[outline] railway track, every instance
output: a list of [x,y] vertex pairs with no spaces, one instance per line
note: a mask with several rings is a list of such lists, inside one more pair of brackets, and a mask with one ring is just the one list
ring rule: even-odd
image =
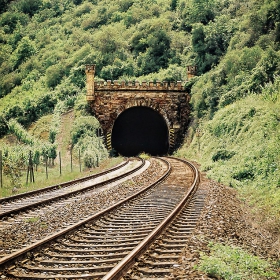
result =
[[[204,201],[206,193],[202,191],[198,190],[191,199],[186,204],[179,214],[164,232],[142,256],[141,256],[124,277],[125,280],[154,279],[175,279],[173,276],[174,271],[181,266],[178,256],[180,255],[191,234],[194,229],[204,204]],[[177,275],[176,279],[180,279]]]
[[[91,189],[96,188],[117,180],[125,177],[136,172],[145,165],[144,161],[139,159],[139,163],[134,166],[132,165],[133,160],[129,159],[121,164],[113,168],[97,174],[89,176],[83,178],[53,186],[48,187],[43,189],[33,191],[5,198],[0,199],[0,219],[6,218],[10,216],[33,208],[44,204],[52,202],[72,196]],[[125,172],[123,171],[121,175],[119,175],[120,171],[127,169],[129,170]]]
[[[185,234],[190,234],[191,228],[186,225],[193,227],[199,215],[199,211],[203,204],[203,198],[199,195],[194,195],[199,181],[198,171],[190,163],[172,158],[164,159],[159,159],[169,166],[167,170],[161,178],[147,188],[107,209],[63,230],[51,237],[8,257],[0,259],[0,264],[3,268],[2,273],[8,279],[119,279],[123,276],[127,279],[140,279],[144,271],[136,272],[140,269],[134,266],[125,277],[124,275],[132,265],[142,263],[151,267],[151,262],[148,255],[144,255],[144,261],[137,261],[146,250],[155,242],[159,242],[157,238],[165,231],[165,236],[159,240],[171,243],[164,246],[170,249],[167,254],[174,250],[171,260],[174,266],[174,256],[183,245],[183,242],[177,242]],[[168,247],[174,244],[176,249]],[[151,257],[155,253],[148,253]],[[159,259],[162,265],[161,256]],[[169,268],[168,273],[172,273]]]
[[0,223],[0,259],[15,253],[22,249],[27,247],[46,237],[58,232],[108,207],[143,188],[147,182],[152,182],[165,170],[153,159],[145,162],[145,166],[136,172],[126,177],[97,188],[93,188],[83,192],[53,202],[47,203],[4,219]]

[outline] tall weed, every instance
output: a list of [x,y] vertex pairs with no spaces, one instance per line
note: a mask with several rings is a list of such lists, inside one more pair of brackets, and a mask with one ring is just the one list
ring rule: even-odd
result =
[[178,155],[190,158],[200,162],[203,170],[207,171],[208,176],[216,180],[239,189],[242,196],[255,207],[262,218],[265,225],[274,232],[280,233],[280,134],[280,120],[279,111],[280,103],[279,99],[272,101],[266,91],[264,95],[251,95],[246,98],[224,108],[219,110],[210,121],[200,122],[199,128],[201,132],[200,138],[195,134],[190,144],[185,146],[177,152]]

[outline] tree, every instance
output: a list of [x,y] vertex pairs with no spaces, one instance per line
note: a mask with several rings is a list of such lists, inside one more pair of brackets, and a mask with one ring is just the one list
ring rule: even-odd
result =
[[276,76],[280,74],[280,55],[275,51],[271,48],[269,48],[264,54],[252,72],[250,88],[251,91],[260,92],[261,92],[263,86],[268,83],[273,83]]
[[137,63],[141,74],[147,74],[153,72],[157,72],[161,68],[167,68],[169,59],[171,58],[171,54],[170,47],[171,40],[167,30],[161,27],[165,24],[160,20],[157,19],[153,21],[145,21],[139,28],[132,38],[130,44],[133,55],[137,57]]
[[42,4],[42,0],[20,0],[22,1],[17,1],[15,4],[16,8],[23,12],[23,13],[27,14],[31,17],[41,8]]
[[12,57],[12,58],[14,62],[14,67],[17,68],[18,68],[19,65],[31,56],[35,54],[36,53],[36,49],[32,41],[26,36],[27,37],[23,37],[21,41],[19,43],[15,51],[13,52]]
[[217,65],[221,58],[226,52],[231,38],[236,30],[235,23],[233,23],[227,15],[221,15],[223,16],[216,17],[214,21],[209,22],[206,26],[200,23],[195,25],[192,34],[192,38],[193,50],[196,54],[196,64],[198,67],[200,73],[204,73],[210,70],[213,66]]
[[3,29],[6,32],[4,33],[12,34],[18,24],[25,26],[28,22],[28,16],[20,12],[12,12],[8,11],[10,12],[6,12],[1,15],[0,16],[0,25]]
[[21,187],[22,186],[21,179],[22,175],[23,177],[23,169],[25,165],[25,160],[23,157],[17,158],[12,156],[14,155],[9,155],[8,157],[4,157],[3,166],[3,170],[4,174],[10,178],[10,180],[12,187],[16,188],[16,189]]
[[172,11],[175,11],[177,7],[178,1],[179,0],[171,0],[171,4],[170,7]]
[[53,88],[57,86],[61,81],[61,80],[64,75],[64,69],[62,65],[58,64],[57,64],[49,67],[46,71],[46,83],[49,88]]

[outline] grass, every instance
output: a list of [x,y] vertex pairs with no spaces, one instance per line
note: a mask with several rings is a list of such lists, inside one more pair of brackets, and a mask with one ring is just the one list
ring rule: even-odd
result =
[[139,153],[139,157],[145,160],[148,160],[151,156],[150,155],[145,153],[141,153],[140,155]]
[[[22,193],[34,190],[53,185],[57,185],[74,179],[83,177],[103,171],[104,169],[108,169],[120,163],[124,159],[120,158],[111,158],[103,160],[99,165],[99,167],[89,169],[82,167],[80,173],[80,166],[78,160],[77,155],[73,154],[73,159],[72,170],[70,163],[70,154],[69,149],[70,137],[70,133],[74,118],[74,112],[72,110],[62,116],[61,123],[61,128],[57,137],[58,150],[61,151],[62,165],[61,170],[62,170],[61,174],[58,160],[58,156],[54,166],[48,167],[48,177],[46,173],[46,169],[44,164],[39,165],[37,171],[34,170],[35,183],[26,183],[27,175],[27,170],[22,170],[21,183],[22,187],[16,189],[11,184],[7,176],[3,176],[3,188],[0,188],[0,197],[7,197],[18,193]],[[29,133],[39,139],[47,141],[49,136],[49,129],[52,119],[52,115],[45,115],[29,127]],[[0,144],[16,145],[18,144],[16,139],[12,134],[0,139]]]
[[120,157],[116,158],[110,158],[105,160],[101,162],[100,166],[95,168],[89,169],[84,169],[81,173],[78,163],[73,164],[73,170],[71,173],[71,166],[69,165],[63,166],[62,171],[62,175],[60,176],[59,166],[55,165],[54,167],[48,168],[48,180],[46,177],[45,166],[39,166],[38,171],[34,171],[35,183],[30,183],[26,184],[26,174],[25,171],[21,181],[22,183],[22,187],[16,190],[11,186],[9,181],[7,177],[3,176],[3,188],[0,188],[0,197],[5,197],[13,195],[19,193],[23,193],[34,190],[53,185],[57,185],[61,183],[69,181],[77,178],[81,178],[87,176],[103,171],[104,169],[108,169],[118,164],[124,160]]
[[219,110],[215,115],[212,120],[201,122],[199,128],[201,132],[199,136],[195,135],[193,139],[187,139],[186,142],[191,143],[186,145],[176,153],[179,157],[184,157],[195,160],[200,163],[202,170],[207,172],[208,177],[238,189],[241,197],[249,202],[256,213],[260,218],[261,224],[271,231],[280,236],[280,120],[280,115],[279,110],[280,104],[280,100],[273,102],[269,100],[264,100],[261,96],[251,95],[240,101]]
[[248,280],[275,279],[279,279],[279,276],[272,270],[273,266],[267,261],[259,258],[248,253],[242,249],[238,247],[225,245],[219,243],[209,244],[210,250],[210,255],[204,255],[206,254],[201,255],[201,260],[200,264],[197,269],[206,273],[207,275],[216,279],[235,280],[241,280],[245,279]]
[[35,223],[39,221],[40,219],[40,217],[33,217],[26,219],[26,222],[29,223]]
[[49,137],[49,129],[52,119],[53,114],[49,114],[40,118],[39,120],[31,125],[28,130],[30,134],[37,138],[38,139],[42,139],[47,141]]

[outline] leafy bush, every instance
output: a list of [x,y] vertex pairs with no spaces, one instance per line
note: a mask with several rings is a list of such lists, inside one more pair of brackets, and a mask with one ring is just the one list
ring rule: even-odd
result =
[[97,137],[97,132],[100,128],[100,125],[96,118],[92,116],[87,116],[80,115],[76,119],[72,127],[71,133],[72,145],[77,152],[79,150],[81,153],[84,161],[84,165],[88,168],[90,168],[98,166],[100,162],[104,159],[108,157],[108,152],[103,142],[103,138],[101,136]]
[[[34,152],[35,153],[33,153],[35,157],[38,157],[38,153],[46,158],[47,157],[52,159],[53,160],[55,159],[57,155],[56,150],[56,145],[45,142],[36,138],[32,136],[24,129],[22,125],[18,123],[15,119],[10,119],[8,123],[9,131],[12,133],[17,137],[18,141],[27,145],[26,148],[28,148]],[[37,158],[36,159],[38,162]]]
[[255,172],[251,169],[246,169],[244,170],[240,170],[232,175],[232,178],[240,181],[247,180],[253,180],[255,176],[254,173]]
[[34,43],[27,37],[23,37],[19,43],[15,51],[14,51],[12,55],[12,59],[14,63],[14,68],[18,68],[18,67],[21,63],[25,61],[30,57],[35,54],[36,50]]
[[102,68],[100,75],[100,77],[104,79],[105,80],[115,80],[122,76],[126,76],[128,77],[134,74],[134,67],[132,63],[128,62],[125,62],[118,59],[116,59],[113,64],[114,65],[108,65]]
[[277,82],[273,85],[271,84],[264,88],[265,95],[251,95],[244,99],[227,106],[216,112],[212,120],[201,122],[201,120],[199,125],[203,133],[199,140],[195,137],[188,139],[189,146],[186,145],[178,154],[201,162],[203,170],[207,171],[208,176],[223,183],[237,188],[243,197],[254,205],[257,212],[261,218],[264,226],[273,231],[279,234],[279,214],[280,192],[279,185],[280,175],[279,171],[280,155],[280,119],[279,108],[278,87]]
[[270,48],[265,52],[253,71],[252,70],[252,75],[250,87],[250,90],[256,92],[260,93],[262,89],[263,86],[268,83],[273,83],[274,81],[275,76],[280,75],[280,54],[272,49],[273,48]]
[[80,150],[82,154],[84,162],[84,165],[88,168],[99,166],[99,164],[102,160],[107,158],[108,156],[108,152],[104,145],[103,140],[101,137],[91,136],[87,135],[82,138],[81,137],[75,146],[75,150]]
[[[162,29],[162,23],[159,24],[160,20],[154,20],[152,21],[144,21],[138,28],[140,29],[134,35],[131,39],[131,43],[132,53],[139,58],[137,58],[137,64],[140,69],[140,74],[146,74],[159,71],[159,69],[163,68],[167,68],[169,60],[171,56],[170,47],[171,40],[169,36],[167,30]],[[149,24],[149,28],[147,27]]]
[[12,187],[17,189],[22,187],[21,180],[22,175],[23,177],[23,168],[25,168],[26,167],[25,162],[26,164],[24,157],[20,156],[19,158],[17,155],[9,153],[9,156],[4,156],[3,159],[3,171],[4,175],[8,176],[8,177],[10,180]]
[[84,3],[77,8],[79,9],[76,9],[75,16],[78,16],[79,17],[83,15],[84,14],[92,12],[90,11],[94,9],[94,5],[93,7],[92,3],[86,2]]
[[84,96],[84,93],[80,93],[82,94],[78,95],[74,106],[75,114],[75,115],[78,119],[80,116],[86,116],[91,115],[91,109],[89,104],[86,100]]
[[64,76],[65,72],[65,70],[62,65],[58,64],[51,66],[47,69],[46,74],[46,83],[49,88],[53,88],[57,86],[61,81],[63,76]]
[[22,25],[26,25],[28,22],[28,16],[24,15],[23,13],[17,12],[6,12],[0,15],[0,25],[6,33],[12,34],[16,28],[16,27],[19,23]]
[[22,78],[20,74],[18,73],[12,72],[4,76],[3,78],[0,82],[0,98],[3,97],[11,92],[11,90],[17,86],[19,86],[21,83]]
[[202,260],[198,268],[199,270],[204,271],[208,275],[215,278],[220,279],[230,280],[255,279],[278,279],[277,275],[272,269],[271,265],[265,260],[259,258],[248,253],[242,249],[238,247],[229,246],[217,243],[210,246],[209,245],[211,252],[209,256],[205,255],[200,256]]
[[96,150],[95,151],[93,150],[86,150],[83,155],[84,159],[84,164],[87,168],[91,168],[99,166],[99,161],[98,154]]
[[235,152],[230,152],[226,150],[217,150],[213,156],[212,155],[212,160],[214,161],[223,160],[227,160],[231,158],[231,157],[235,155]]
[[41,7],[42,5],[42,0],[22,0],[18,1],[14,4],[16,9],[26,14],[27,14],[32,17]]
[[99,127],[99,123],[98,123],[97,119],[91,116],[80,116],[82,117],[77,118],[74,123],[72,128],[71,135],[72,141],[72,145],[74,145],[78,143],[79,139],[85,137],[86,135],[91,136],[91,137],[96,136],[96,132]]

